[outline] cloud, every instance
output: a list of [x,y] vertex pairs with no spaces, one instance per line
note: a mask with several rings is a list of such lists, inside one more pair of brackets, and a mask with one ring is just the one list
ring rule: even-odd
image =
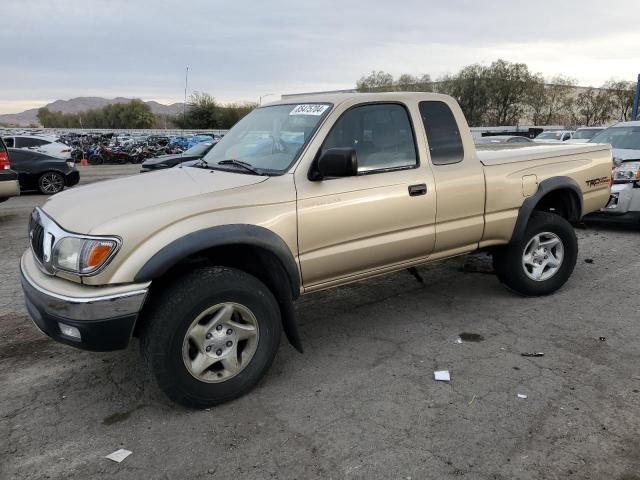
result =
[[498,58],[526,62],[532,69],[548,76],[561,74],[577,78],[580,83],[598,85],[611,77],[634,79],[640,68],[635,0],[613,0],[606,3],[569,0],[563,2],[510,0],[480,4],[476,2],[452,0],[445,2],[402,0],[391,3],[340,1],[306,2],[283,0],[261,2],[238,0],[231,2],[159,0],[149,1],[97,0],[89,1],[3,0],[3,18],[9,19],[0,30],[0,42],[4,45],[0,81],[0,111],[9,111],[19,102],[33,105],[36,101],[85,95],[106,96],[134,96],[181,101],[183,94],[185,65],[190,67],[189,90],[207,91],[222,101],[256,100],[261,94],[351,88],[359,77],[376,68],[395,73],[430,73],[433,77],[456,70],[466,64],[492,61]]

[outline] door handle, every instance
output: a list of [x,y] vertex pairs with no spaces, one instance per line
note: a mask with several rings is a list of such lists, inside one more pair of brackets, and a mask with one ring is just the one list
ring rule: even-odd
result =
[[409,194],[411,196],[416,196],[425,195],[427,192],[427,185],[425,184],[418,184],[414,185],[410,185],[408,188]]

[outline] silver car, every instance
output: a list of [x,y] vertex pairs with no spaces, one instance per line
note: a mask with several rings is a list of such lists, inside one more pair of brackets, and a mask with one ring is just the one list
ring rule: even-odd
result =
[[640,121],[629,121],[616,124],[595,135],[589,143],[606,143],[611,144],[614,159],[613,180],[610,199],[606,207],[602,209],[601,213],[608,215],[623,216],[630,217],[636,220],[640,220]]

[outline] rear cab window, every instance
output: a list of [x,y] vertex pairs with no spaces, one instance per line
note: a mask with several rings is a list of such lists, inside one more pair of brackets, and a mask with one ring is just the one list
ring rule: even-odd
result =
[[432,163],[435,165],[444,165],[462,162],[464,156],[464,149],[459,128],[452,111],[446,103],[441,101],[424,101],[419,103],[419,109],[426,134]]

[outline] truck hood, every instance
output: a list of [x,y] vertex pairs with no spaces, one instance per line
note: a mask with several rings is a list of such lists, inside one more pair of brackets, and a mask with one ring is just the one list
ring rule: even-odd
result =
[[172,168],[164,170],[95,183],[71,189],[52,196],[42,209],[63,228],[76,233],[87,234],[94,228],[111,220],[135,211],[190,197],[218,192],[259,183],[264,181],[270,177],[198,168]]
[[622,160],[631,160],[640,159],[640,150],[626,149],[617,149],[612,149],[613,157]]

